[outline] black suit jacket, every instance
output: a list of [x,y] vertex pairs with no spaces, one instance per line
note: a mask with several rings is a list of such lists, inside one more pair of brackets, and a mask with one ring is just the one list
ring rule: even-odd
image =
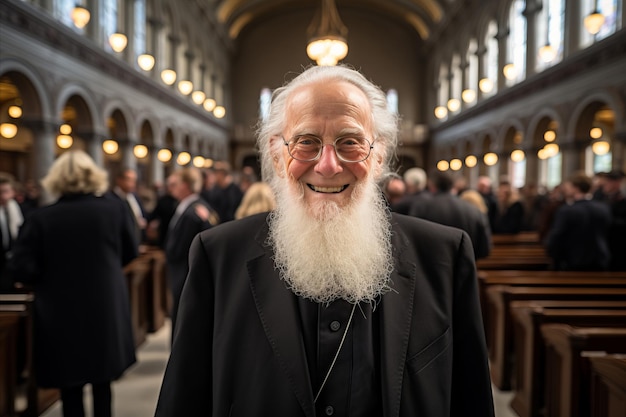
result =
[[[156,417],[201,416],[315,416],[314,397],[303,341],[296,296],[287,288],[274,267],[272,249],[266,243],[268,231],[265,213],[224,224],[201,233],[195,238],[190,251],[190,270],[182,295],[177,328],[156,411]],[[465,232],[415,218],[393,214],[392,218],[395,267],[391,277],[392,291],[383,296],[376,314],[380,314],[380,332],[376,339],[380,346],[381,394],[384,416],[428,417],[477,415],[486,417],[493,416],[492,396],[471,242]]]

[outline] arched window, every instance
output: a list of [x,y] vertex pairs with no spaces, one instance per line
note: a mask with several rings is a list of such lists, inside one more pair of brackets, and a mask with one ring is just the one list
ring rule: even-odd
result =
[[461,98],[462,82],[463,73],[461,67],[460,57],[458,54],[454,54],[451,61],[450,71],[451,77],[450,82],[452,83],[450,87],[451,87],[450,96],[447,105],[448,109],[452,114],[460,110],[460,102]]
[[101,21],[105,34],[104,44],[104,48],[108,51],[113,51],[108,41],[110,35],[117,32],[118,28],[118,23],[121,19],[119,15],[118,6],[118,0],[100,0],[102,1],[100,10],[101,14]]
[[502,69],[507,80],[507,85],[512,85],[520,82],[525,78],[526,68],[526,42],[527,38],[526,27],[526,19],[523,14],[525,7],[525,0],[516,0],[512,3],[509,15],[509,33],[507,41],[507,58],[505,67]]
[[476,55],[477,47],[477,43],[476,39],[471,39],[466,53],[466,58],[467,66],[464,74],[466,81],[465,88],[462,94],[462,99],[467,105],[471,105],[475,104],[476,94],[478,87],[478,56]]
[[134,0],[134,21],[133,34],[134,50],[137,55],[147,52],[146,35],[146,28],[147,24],[146,13],[146,0]]
[[497,91],[498,69],[498,58],[499,50],[497,36],[498,29],[496,21],[491,21],[488,26],[487,32],[485,38],[484,43],[486,47],[486,51],[483,57],[484,61],[483,62],[485,70],[485,77],[479,81],[479,87],[484,96],[488,96],[492,95]]
[[389,89],[387,93],[387,110],[396,114],[398,113],[398,93],[396,89]]
[[71,14],[76,4],[74,0],[58,0],[53,3],[53,17],[59,20],[64,24],[71,27],[76,28],[71,18]]
[[443,119],[447,116],[448,112],[447,107],[447,103],[449,96],[449,88],[448,69],[446,63],[441,63],[439,70],[438,78],[437,105],[435,109],[435,116],[439,119]]
[[538,17],[537,28],[537,32],[540,40],[539,44],[537,66],[536,70],[540,71],[559,62],[563,59],[564,29],[564,24],[565,0],[544,0],[544,5]]
[[263,88],[261,91],[259,101],[259,113],[262,120],[265,121],[269,115],[271,100],[271,90],[268,88]]

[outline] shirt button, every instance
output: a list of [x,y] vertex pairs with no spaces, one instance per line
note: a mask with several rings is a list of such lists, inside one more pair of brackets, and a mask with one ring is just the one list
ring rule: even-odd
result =
[[325,414],[329,416],[333,415],[334,413],[334,408],[331,406],[327,406],[325,409]]
[[341,326],[340,322],[335,320],[330,323],[330,329],[335,332],[339,330]]

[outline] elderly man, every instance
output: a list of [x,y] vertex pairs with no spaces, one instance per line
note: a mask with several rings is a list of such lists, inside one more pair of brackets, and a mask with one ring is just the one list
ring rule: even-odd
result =
[[158,417],[197,415],[354,416],[494,416],[486,351],[478,299],[471,240],[464,231],[389,212],[376,181],[384,174],[397,142],[397,119],[387,109],[384,93],[354,70],[340,66],[309,68],[285,86],[275,90],[269,117],[257,132],[264,179],[270,183],[277,197],[277,210],[220,225],[197,235],[190,250],[190,268],[180,304],[177,328],[156,411]]

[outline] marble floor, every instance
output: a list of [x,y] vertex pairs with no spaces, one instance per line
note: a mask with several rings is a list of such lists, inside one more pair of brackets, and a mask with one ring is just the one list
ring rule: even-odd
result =
[[[147,341],[138,349],[137,356],[138,361],[121,379],[113,384],[114,417],[152,417],[155,409],[159,390],[169,351],[170,328],[168,323],[156,333],[148,335]],[[494,388],[494,399],[496,411],[496,417],[517,417],[517,415],[509,406],[513,393],[499,391]],[[57,402],[39,417],[62,417],[60,404]],[[91,416],[91,404],[87,399],[89,393],[86,389],[85,407],[87,411],[87,416]]]

